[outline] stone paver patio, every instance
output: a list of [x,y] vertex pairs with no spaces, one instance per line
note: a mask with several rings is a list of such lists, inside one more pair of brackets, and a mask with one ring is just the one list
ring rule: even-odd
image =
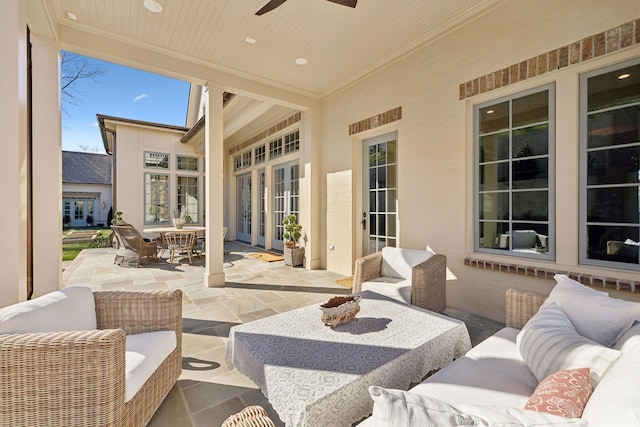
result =
[[[158,263],[148,264],[139,268],[118,266],[113,264],[115,249],[90,249],[82,251],[75,260],[67,265],[63,274],[63,286],[86,285],[95,290],[139,290],[181,288],[183,293],[183,371],[177,383],[148,425],[154,427],[172,427],[219,426],[230,415],[239,411],[246,406],[257,404],[263,406],[278,426],[283,425],[263,395],[254,383],[234,369],[228,369],[224,360],[229,329],[235,325],[312,304],[319,304],[336,295],[349,294],[351,290],[335,282],[343,276],[324,270],[308,270],[285,266],[283,261],[264,262],[250,255],[261,250],[238,242],[227,242],[224,268],[226,283],[224,287],[209,288],[204,285],[204,259],[196,257],[190,266],[186,257],[178,258],[180,264],[169,265],[167,255]],[[500,328],[501,324],[450,308],[444,313],[466,322],[474,345]]]

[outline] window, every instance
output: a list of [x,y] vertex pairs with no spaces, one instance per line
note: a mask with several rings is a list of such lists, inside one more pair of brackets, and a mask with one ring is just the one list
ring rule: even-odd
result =
[[640,59],[581,75],[580,81],[580,263],[616,268],[640,270],[639,246],[640,234]]
[[480,252],[547,259],[554,259],[554,171],[553,160],[555,127],[554,122],[554,86],[550,85],[484,104],[475,107],[475,249]]
[[299,150],[300,145],[299,136],[299,130],[297,130],[284,136],[284,153],[286,154],[294,152]]
[[198,172],[198,157],[186,156],[180,155],[176,155],[176,166],[177,170],[185,171],[189,171]]
[[198,201],[198,177],[194,176],[177,176],[177,208],[178,212],[183,212],[183,207],[185,214],[185,222],[189,223],[198,221],[199,204]]
[[234,171],[237,171],[242,169],[242,156],[239,154],[234,156]]
[[283,152],[282,143],[283,145],[282,138],[277,139],[269,142],[269,159],[273,159],[282,156]]
[[144,152],[144,168],[150,168],[169,169],[169,155],[165,153],[149,152]]
[[161,224],[169,222],[169,176],[164,174],[145,173],[144,190],[145,192],[144,196],[145,224]]
[[265,163],[266,159],[266,155],[265,146],[264,144],[255,148],[254,153],[255,164]]
[[251,166],[251,160],[252,152],[248,151],[241,154],[234,156],[234,171],[238,171],[246,168],[250,168]]

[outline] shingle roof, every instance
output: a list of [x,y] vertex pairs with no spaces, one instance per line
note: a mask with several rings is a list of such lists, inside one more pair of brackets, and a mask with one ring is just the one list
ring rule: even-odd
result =
[[111,184],[111,159],[108,155],[92,153],[67,151],[62,151],[62,183],[69,183],[96,184]]

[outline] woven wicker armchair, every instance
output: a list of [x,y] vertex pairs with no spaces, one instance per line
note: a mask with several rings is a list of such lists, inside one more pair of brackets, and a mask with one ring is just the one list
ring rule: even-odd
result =
[[118,250],[115,256],[114,263],[120,265],[128,259],[134,259],[137,267],[143,262],[148,262],[157,260],[158,246],[156,241],[146,242],[136,228],[129,224],[124,224],[120,225],[112,225],[111,228],[115,234],[118,245]]
[[[180,290],[142,292],[94,292],[98,330],[9,334],[0,335],[0,426],[143,426],[147,424],[174,384],[181,372],[182,294]],[[163,330],[176,332],[177,346],[131,399],[125,403],[125,335]]]
[[[432,257],[410,268],[411,272],[410,285],[407,283],[406,287],[410,286],[410,295],[404,296],[405,302],[436,312],[443,312],[446,308],[446,256],[435,253]],[[392,287],[402,285],[398,278],[389,278],[388,282],[383,270],[383,255],[387,247],[383,251],[371,254],[356,260],[353,287],[353,292],[358,292],[362,290],[369,290],[380,293],[384,293],[384,286]],[[389,248],[393,250],[402,250],[397,248]]]

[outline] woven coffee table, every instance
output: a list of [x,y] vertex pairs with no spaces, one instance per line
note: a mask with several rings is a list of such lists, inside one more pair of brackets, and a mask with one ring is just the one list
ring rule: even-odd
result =
[[230,330],[226,361],[258,385],[286,426],[348,426],[371,414],[373,403],[368,393],[368,386],[375,385],[390,388],[407,389],[411,383],[417,383],[430,372],[442,368],[471,348],[469,335],[464,322],[413,306],[407,305],[370,291],[363,291],[357,320],[339,325],[332,329],[322,324],[319,304],[306,307],[236,326]]

